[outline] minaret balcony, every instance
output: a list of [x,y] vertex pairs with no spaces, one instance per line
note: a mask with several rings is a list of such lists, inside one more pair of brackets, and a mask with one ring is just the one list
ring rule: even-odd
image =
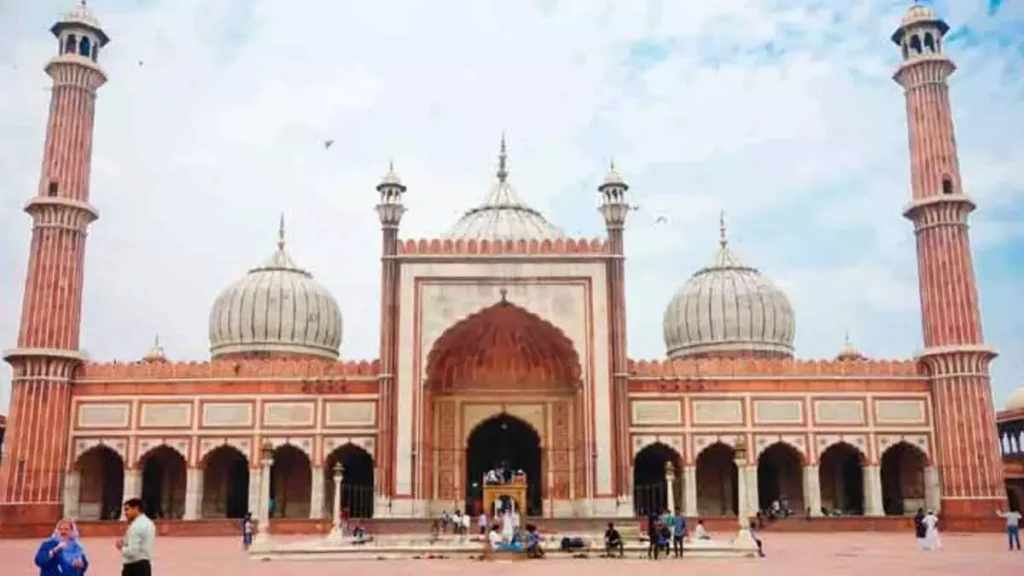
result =
[[968,216],[976,207],[975,202],[965,195],[953,193],[929,196],[915,200],[905,207],[903,213],[904,217],[914,222],[916,234],[928,228],[943,226],[966,226]]

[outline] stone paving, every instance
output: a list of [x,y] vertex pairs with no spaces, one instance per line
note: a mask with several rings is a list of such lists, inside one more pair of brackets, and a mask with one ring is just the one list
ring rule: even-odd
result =
[[[667,569],[691,576],[719,576],[754,573],[760,576],[792,576],[795,569],[806,574],[836,576],[854,575],[865,576],[960,575],[981,574],[985,576],[1020,575],[1024,566],[1024,553],[1006,551],[1005,537],[997,534],[979,535],[943,535],[945,549],[940,552],[919,552],[910,535],[875,533],[824,534],[787,534],[765,534],[767,558],[756,560],[690,560],[663,562],[655,570],[662,572]],[[650,561],[634,559],[553,560],[518,562],[478,562],[449,560],[253,562],[241,550],[238,540],[221,538],[165,538],[158,538],[154,571],[155,576],[336,576],[341,570],[378,576],[415,576],[471,574],[565,576],[568,570],[579,570],[582,564],[589,576],[620,576],[624,571],[651,569]],[[0,572],[5,576],[36,576],[38,571],[31,562],[38,543],[24,540],[0,540]],[[91,563],[88,574],[94,576],[118,575],[120,570],[112,539],[84,539]]]

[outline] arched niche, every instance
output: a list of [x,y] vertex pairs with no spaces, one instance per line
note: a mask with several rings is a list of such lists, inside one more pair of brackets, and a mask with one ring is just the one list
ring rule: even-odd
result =
[[727,444],[719,441],[706,446],[698,455],[696,463],[696,485],[698,513],[702,516],[725,516],[736,515],[738,510],[738,469],[735,462],[735,449]]
[[249,512],[256,512],[249,509],[250,469],[248,460],[244,454],[233,446],[225,444],[213,449],[204,456],[201,462],[203,481],[201,516],[205,518],[242,518]]
[[[637,452],[633,460],[634,513],[640,517],[652,513],[661,513],[669,510],[668,493],[671,488],[675,508],[680,510],[684,507],[682,464],[682,456],[675,450],[662,442],[655,442],[646,446]],[[673,481],[671,487],[668,486],[667,470],[673,471]]]
[[150,518],[167,519],[179,519],[183,518],[187,483],[187,463],[185,457],[172,447],[165,445],[158,445],[147,451],[140,459],[142,473],[141,478],[142,484],[141,497],[143,501],[143,510]]
[[803,490],[803,475],[804,455],[787,442],[778,441],[765,448],[758,457],[757,475],[758,489],[758,509],[763,510],[771,510],[775,502],[779,502],[780,509],[800,513],[805,510],[805,500]]
[[326,509],[325,517],[333,519],[333,507],[335,487],[334,480],[334,467],[338,462],[343,466],[340,507],[348,518],[366,519],[373,516],[375,499],[374,486],[375,463],[372,455],[366,449],[351,443],[346,443],[336,448],[326,457],[323,471],[325,475],[324,484],[324,501]]
[[819,458],[819,482],[823,512],[832,515],[864,515],[864,475],[863,470],[866,459],[863,453],[852,445],[844,442],[839,442],[831,445],[824,450]]
[[76,459],[74,467],[78,474],[78,502],[77,519],[86,520],[103,520],[114,521],[119,520],[124,499],[124,463],[120,455],[108,446],[98,444],[88,449]]
[[582,373],[578,355],[569,338],[556,327],[527,310],[503,300],[460,321],[445,331],[433,346],[427,360],[426,384],[434,394],[442,394],[472,390],[509,391],[558,390],[573,392],[580,387]]
[[880,472],[881,477],[883,509],[886,515],[912,515],[920,508],[927,508],[925,495],[926,485],[925,470],[928,464],[927,455],[919,448],[903,440],[887,448],[882,454]]
[[544,469],[540,433],[522,419],[507,413],[502,413],[482,421],[468,434],[465,456],[465,471],[466,500],[464,509],[477,514],[481,510],[485,475],[491,470],[504,469],[507,473],[507,479],[517,472],[525,473],[527,482],[527,502],[519,504],[529,516],[541,516],[544,496]]
[[312,467],[309,456],[301,449],[291,444],[282,444],[273,449],[270,485],[270,513],[273,518],[286,518],[293,519],[310,517]]

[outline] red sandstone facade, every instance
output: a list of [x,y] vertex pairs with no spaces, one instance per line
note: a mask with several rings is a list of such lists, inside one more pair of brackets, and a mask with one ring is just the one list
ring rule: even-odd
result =
[[[96,56],[108,38],[83,7],[55,24],[59,52],[46,67],[55,84],[39,191],[26,208],[34,223],[18,347],[5,354],[14,371],[9,433],[0,470],[0,531],[53,520],[61,514],[87,520],[116,520],[121,499],[141,495],[156,516],[202,532],[201,519],[230,518],[266,508],[281,530],[317,529],[329,515],[333,464],[344,463],[343,506],[354,516],[413,520],[473,504],[481,459],[506,449],[528,469],[535,501],[521,504],[534,515],[550,518],[630,517],[651,507],[678,507],[690,515],[716,519],[748,513],[782,499],[799,512],[901,517],[919,507],[939,508],[953,527],[978,528],[993,519],[1005,500],[988,372],[993,352],[984,345],[966,225],[973,204],[962,192],[945,79],[954,68],[941,49],[946,25],[928,9],[913,7],[893,37],[905,56],[894,78],[906,89],[912,170],[912,202],[905,212],[917,232],[925,353],[914,360],[871,360],[848,347],[834,360],[808,361],[792,359],[793,313],[783,295],[757,300],[764,318],[701,317],[683,302],[665,314],[670,360],[636,361],[626,357],[626,311],[623,230],[629,210],[626,184],[613,169],[599,189],[607,240],[565,239],[509,189],[504,141],[495,188],[485,205],[467,212],[457,233],[443,239],[399,240],[405,187],[391,169],[378,187],[382,241],[380,358],[362,362],[337,360],[340,326],[333,301],[286,254],[283,227],[274,257],[224,293],[211,316],[211,361],[168,362],[157,345],[141,362],[85,363],[78,350],[85,229],[98,213],[87,203],[95,91],[106,81]],[[723,225],[720,256],[691,280],[695,299],[722,298],[717,281],[767,283],[729,251]],[[309,308],[283,321],[283,301]],[[487,213],[494,236],[480,235],[478,215]],[[530,453],[501,444],[508,430]],[[750,502],[738,501],[738,484],[744,483]],[[253,304],[254,285],[263,286],[261,304]]]

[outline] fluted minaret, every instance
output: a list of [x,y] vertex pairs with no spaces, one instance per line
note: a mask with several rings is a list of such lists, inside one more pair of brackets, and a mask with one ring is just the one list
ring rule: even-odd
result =
[[62,490],[67,459],[72,377],[82,358],[79,343],[87,226],[99,216],[95,208],[89,204],[94,108],[97,90],[107,79],[98,64],[100,52],[109,39],[83,1],[50,28],[57,40],[56,53],[44,69],[53,81],[41,175],[37,193],[24,208],[34,221],[17,347],[4,353],[13,371],[9,429],[0,477],[0,521],[52,521],[61,515]]
[[626,194],[629,188],[617,171],[613,161],[603,182],[598,188],[601,198],[600,211],[606,223],[608,253],[614,256],[607,263],[607,283],[611,307],[609,311],[610,325],[610,351],[615,403],[613,413],[612,436],[615,440],[614,486],[620,502],[631,501],[632,494],[631,483],[632,451],[629,443],[628,422],[628,393],[625,280],[624,265],[624,226],[630,207],[626,200]]
[[397,464],[394,458],[395,437],[394,424],[398,409],[396,388],[399,311],[399,264],[397,258],[398,232],[401,219],[406,209],[402,201],[406,188],[396,173],[392,162],[388,170],[377,187],[379,202],[376,206],[382,229],[382,256],[380,350],[380,386],[379,419],[384,436],[378,450],[379,471],[378,486],[376,491],[380,498],[388,498],[395,493],[394,470]]
[[900,47],[903,60],[893,77],[905,90],[912,180],[912,201],[903,214],[913,222],[916,236],[924,348],[921,358],[931,377],[937,445],[934,452],[940,470],[943,517],[963,516],[989,518],[1006,503],[990,384],[989,365],[996,352],[984,345],[978,295],[969,239],[968,218],[976,204],[963,192],[947,80],[956,67],[944,52],[944,37],[950,27],[929,8],[917,4],[908,11],[891,39]]

